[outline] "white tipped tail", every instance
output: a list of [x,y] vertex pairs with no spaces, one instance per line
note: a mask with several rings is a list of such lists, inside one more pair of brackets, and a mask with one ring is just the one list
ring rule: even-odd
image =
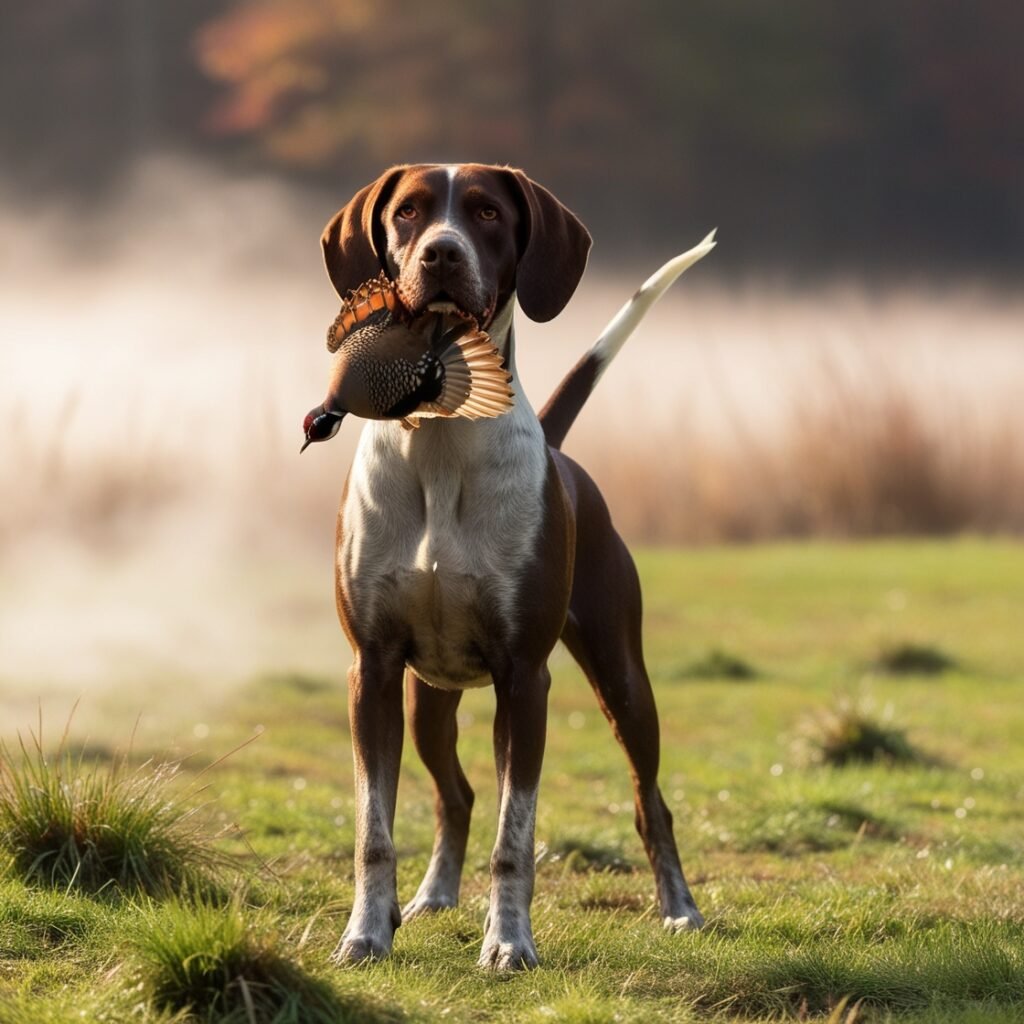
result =
[[607,325],[589,352],[597,361],[595,384],[611,361],[648,312],[680,275],[708,254],[716,245],[714,229],[697,245],[667,262],[644,282],[638,290],[622,307]]
[[558,449],[599,379],[613,358],[653,305],[682,273],[701,259],[714,248],[716,231],[712,231],[701,243],[666,263],[648,279],[608,324],[595,343],[561,382],[540,413],[539,417],[548,445]]

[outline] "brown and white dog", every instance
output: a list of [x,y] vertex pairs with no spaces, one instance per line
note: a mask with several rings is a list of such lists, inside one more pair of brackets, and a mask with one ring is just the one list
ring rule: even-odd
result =
[[[539,419],[524,396],[515,371],[512,313],[515,300],[537,322],[553,319],[572,297],[585,267],[591,239],[581,222],[550,193],[516,169],[473,164],[396,166],[359,192],[329,223],[321,239],[329,277],[341,296],[385,269],[411,312],[455,307],[474,316],[492,337],[513,376],[516,406],[502,417],[474,422],[432,419],[411,432],[394,421],[366,423],[342,498],[337,531],[336,588],[339,617],[356,655],[348,679],[356,793],[355,898],[351,916],[334,956],[341,963],[388,955],[400,921],[457,905],[473,795],[456,755],[456,712],[463,689],[493,684],[496,700],[494,739],[499,791],[499,822],[491,863],[491,894],[479,964],[502,971],[538,963],[529,917],[534,881],[535,810],[545,741],[550,652],[561,638],[584,671],[628,759],[635,789],[636,824],[654,870],[662,918],[670,930],[698,928],[703,922],[682,873],[668,809],[658,788],[659,726],[641,647],[641,600],[636,570],[593,480],[557,448],[606,364],[646,310],[683,269],[711,249],[711,239],[665,267],[640,290],[558,389]],[[399,911],[392,835],[403,733],[403,676],[413,741],[436,785],[436,836],[428,870],[413,899]]]

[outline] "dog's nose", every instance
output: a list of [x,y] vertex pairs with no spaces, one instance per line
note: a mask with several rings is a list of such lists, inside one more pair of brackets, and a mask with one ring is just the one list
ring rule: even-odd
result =
[[430,270],[441,270],[461,263],[465,257],[461,244],[453,239],[439,239],[423,248],[420,255],[420,261],[423,267]]

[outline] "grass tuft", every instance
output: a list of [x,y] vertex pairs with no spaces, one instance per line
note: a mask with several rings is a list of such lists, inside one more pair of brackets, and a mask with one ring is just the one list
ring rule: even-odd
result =
[[843,698],[834,708],[818,714],[812,724],[808,726],[806,737],[812,761],[838,767],[854,764],[877,763],[904,765],[926,763],[929,759],[908,740],[905,730],[892,726],[886,718],[875,717],[867,703]]
[[901,675],[936,675],[956,669],[958,665],[955,659],[934,646],[909,643],[903,643],[884,647],[873,665],[877,670],[888,674]]
[[759,673],[750,663],[735,655],[717,648],[713,648],[701,657],[673,669],[669,677],[676,680],[689,679],[726,679],[740,681],[756,679]]
[[221,859],[204,835],[194,807],[182,800],[174,784],[180,765],[173,763],[131,765],[127,754],[98,762],[66,749],[66,734],[54,756],[45,753],[39,728],[28,745],[21,737],[17,753],[0,742],[0,847],[7,855],[13,872],[27,882],[91,892],[112,888],[161,896],[186,889],[209,891]]
[[237,901],[225,907],[200,902],[192,906],[180,903],[166,903],[145,919],[135,941],[143,990],[160,1010],[187,1013],[199,1020],[225,1022],[273,1022],[279,1024],[340,1024],[392,1020],[394,1014],[363,996],[339,997],[324,981],[317,979],[279,951],[276,936],[260,919],[248,919]]

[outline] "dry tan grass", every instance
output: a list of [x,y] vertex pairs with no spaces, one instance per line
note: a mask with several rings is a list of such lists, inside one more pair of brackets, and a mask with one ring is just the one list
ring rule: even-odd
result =
[[121,549],[149,527],[154,518],[172,512],[176,504],[190,496],[189,472],[180,456],[163,449],[159,443],[148,445],[132,441],[121,444],[100,444],[71,456],[66,442],[73,427],[79,396],[70,394],[48,422],[59,425],[57,429],[28,431],[32,418],[26,410],[15,408],[5,431],[9,454],[0,467],[0,486],[5,497],[0,515],[0,553],[30,537],[49,534],[71,537],[84,546],[100,550]]
[[[895,379],[880,379],[861,390],[834,366],[822,366],[814,377],[816,385],[793,396],[778,425],[767,431],[736,418],[729,433],[692,431],[681,421],[678,426],[640,423],[626,434],[593,423],[572,437],[568,449],[597,477],[622,532],[634,541],[657,543],[731,541],[810,536],[946,535],[965,531],[1007,533],[1024,531],[1024,437],[1011,417],[992,423],[981,422],[962,402],[917,396]],[[164,518],[208,514],[210,503],[247,508],[232,530],[240,547],[261,542],[269,532],[300,537],[308,532],[323,533],[340,489],[340,473],[290,488],[269,486],[295,454],[286,443],[240,451],[227,468],[156,442],[104,442],[71,457],[62,430],[30,437],[18,421],[7,431],[12,454],[0,468],[0,480],[6,499],[0,509],[0,553],[29,538],[54,534],[100,551],[132,547]],[[74,401],[68,400],[57,421],[74,425]]]
[[639,451],[635,437],[602,437],[592,432],[578,442],[575,452],[599,480],[621,530],[633,540],[660,543],[764,540],[780,537],[914,535],[946,535],[961,532],[1017,533],[1024,530],[1024,438],[1011,419],[985,426],[962,405],[917,397],[894,380],[877,380],[867,392],[856,389],[831,368],[820,371],[815,389],[795,395],[779,426],[765,435],[749,424],[739,424],[731,436],[686,435],[684,429],[663,428],[643,438],[644,448]]

